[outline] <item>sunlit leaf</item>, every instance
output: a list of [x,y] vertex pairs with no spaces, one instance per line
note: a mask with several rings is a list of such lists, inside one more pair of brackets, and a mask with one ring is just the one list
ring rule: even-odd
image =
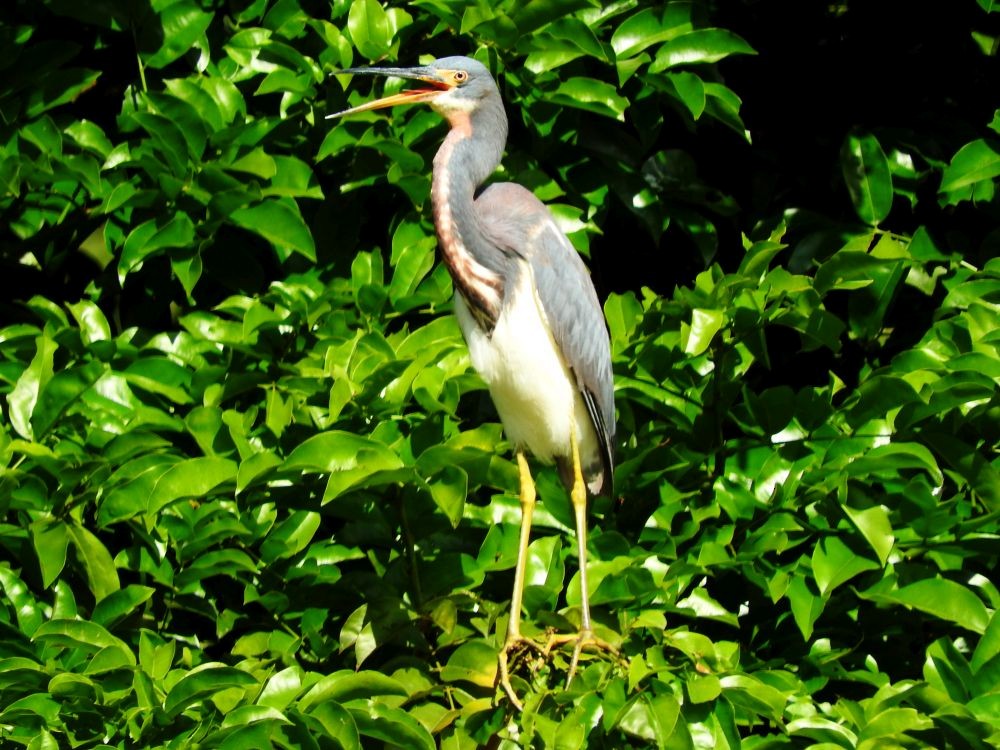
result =
[[892,206],[893,190],[892,179],[888,161],[878,140],[872,134],[852,134],[847,137],[841,150],[841,168],[855,210],[861,220],[867,224],[877,226],[887,217]]
[[581,77],[572,77],[561,82],[557,90],[551,97],[552,102],[593,112],[620,120],[624,119],[624,114],[629,104],[627,100],[618,93],[614,86],[596,79]]
[[284,248],[301,254],[310,260],[315,260],[315,245],[311,232],[303,220],[299,211],[294,205],[277,199],[269,199],[255,205],[239,209],[230,214],[229,219],[234,223],[263,237],[279,248]]
[[985,631],[989,620],[988,611],[980,599],[968,588],[951,580],[940,578],[934,578],[917,581],[892,592],[873,592],[870,596],[882,601],[888,601],[904,605],[954,623],[967,630],[981,634]]
[[649,67],[649,73],[657,73],[676,66],[715,62],[733,54],[755,54],[755,50],[736,34],[725,29],[715,28],[713,29],[695,29],[668,41],[659,48],[653,61]]
[[164,710],[170,715],[176,715],[192,705],[229,688],[255,687],[258,681],[249,674],[236,668],[214,663],[207,663],[190,672],[171,688],[164,701]]
[[980,139],[966,144],[956,153],[942,175],[940,191],[950,193],[957,192],[979,181],[991,179],[1000,176],[1000,148],[993,142]]
[[377,0],[353,0],[348,17],[348,29],[355,47],[366,57],[370,59],[377,59],[386,53],[388,47],[390,35],[389,21],[386,13]]

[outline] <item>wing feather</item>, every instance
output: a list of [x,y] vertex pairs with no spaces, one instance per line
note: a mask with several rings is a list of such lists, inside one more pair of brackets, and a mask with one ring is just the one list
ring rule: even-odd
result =
[[601,453],[601,471],[592,478],[591,489],[596,494],[611,494],[614,461],[612,448],[615,432],[614,395],[608,330],[601,306],[588,271],[581,258],[556,223],[550,211],[527,189],[513,183],[500,183],[489,186],[476,202],[479,217],[484,231],[509,253],[523,257],[530,263],[535,280],[537,293],[549,322],[554,339],[575,377],[597,434]]

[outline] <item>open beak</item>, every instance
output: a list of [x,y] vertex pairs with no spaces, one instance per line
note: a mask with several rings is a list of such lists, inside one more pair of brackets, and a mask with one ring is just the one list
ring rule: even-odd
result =
[[399,68],[383,67],[375,68],[361,67],[342,70],[337,74],[356,74],[397,77],[416,80],[430,84],[430,88],[422,88],[407,90],[339,112],[327,115],[326,120],[370,110],[385,108],[397,105],[415,103],[428,101],[453,88],[454,84],[440,76],[436,70],[430,67]]

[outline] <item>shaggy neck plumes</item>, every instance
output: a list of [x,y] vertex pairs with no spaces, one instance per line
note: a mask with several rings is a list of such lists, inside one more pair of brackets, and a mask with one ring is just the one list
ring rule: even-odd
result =
[[435,157],[431,192],[435,224],[444,259],[458,290],[468,302],[477,319],[488,328],[496,322],[502,301],[506,256],[487,237],[480,226],[475,209],[475,193],[480,184],[489,177],[499,164],[507,134],[507,120],[498,96],[479,101],[474,112],[454,111],[444,113],[452,127]]

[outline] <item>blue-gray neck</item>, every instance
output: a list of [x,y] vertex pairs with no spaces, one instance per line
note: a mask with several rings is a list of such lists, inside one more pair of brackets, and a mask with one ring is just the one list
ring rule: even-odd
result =
[[452,111],[446,114],[451,128],[434,160],[432,199],[435,223],[444,259],[457,289],[465,298],[480,324],[489,331],[495,323],[503,300],[505,279],[509,272],[510,261],[505,253],[484,232],[475,208],[476,190],[493,172],[500,162],[507,135],[507,122],[499,96],[481,99],[476,110],[470,113]]

